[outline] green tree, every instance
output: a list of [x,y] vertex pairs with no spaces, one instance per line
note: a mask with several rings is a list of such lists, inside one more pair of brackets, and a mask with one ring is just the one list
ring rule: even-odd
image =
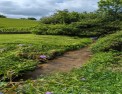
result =
[[6,18],[6,16],[0,14],[0,18]]
[[37,20],[37,19],[33,17],[29,17],[28,20]]
[[65,24],[69,22],[69,11],[66,9],[62,10],[58,10],[57,13],[54,14],[54,17],[59,20],[61,24]]
[[99,10],[100,11],[105,15],[106,15],[111,18],[113,18],[113,20],[117,20],[119,17],[118,16],[122,11],[122,0],[101,0],[98,2]]
[[75,22],[79,21],[80,17],[80,14],[77,12],[73,12],[75,11],[69,13],[70,24],[71,22]]

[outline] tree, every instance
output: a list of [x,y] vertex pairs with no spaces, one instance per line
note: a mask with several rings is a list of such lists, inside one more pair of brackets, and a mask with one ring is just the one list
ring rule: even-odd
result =
[[61,24],[65,24],[69,22],[69,11],[66,9],[62,10],[58,10],[57,13],[54,14],[54,17],[59,20]]
[[6,18],[6,16],[0,14],[0,18]]
[[28,20],[35,20],[37,19],[33,17],[29,17],[31,18],[28,18]]
[[78,12],[74,12],[74,11],[70,13],[69,14],[70,18],[69,16],[70,22],[71,24],[71,22],[75,22],[79,21],[80,17],[80,14]]
[[19,19],[26,20],[26,18],[25,18],[21,18]]
[[122,11],[122,0],[100,0],[98,3],[99,8],[99,12],[100,10],[101,12],[109,17],[113,18],[113,20],[117,20],[118,16]]

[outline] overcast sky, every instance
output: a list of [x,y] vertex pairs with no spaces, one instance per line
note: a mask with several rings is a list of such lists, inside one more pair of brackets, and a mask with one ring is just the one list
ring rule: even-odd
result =
[[51,15],[53,13],[57,10],[69,9],[67,10],[72,11],[83,12],[85,11],[90,12],[94,11],[98,8],[97,6],[97,2],[100,0],[0,0],[0,14],[3,14],[9,17],[15,18],[28,17],[34,17],[39,18],[45,16]]

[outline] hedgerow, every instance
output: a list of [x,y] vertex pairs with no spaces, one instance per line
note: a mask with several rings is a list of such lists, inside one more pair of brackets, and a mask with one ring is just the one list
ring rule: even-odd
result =
[[[104,35],[113,33],[117,31],[118,30],[120,30],[120,25],[118,23],[120,22],[115,21],[117,22],[110,22],[112,23],[108,22],[110,23],[103,22],[100,20],[85,20],[81,22],[74,22],[70,24],[58,24],[54,25],[50,24],[40,24],[40,25],[36,27],[31,30],[32,32],[33,33],[41,35],[62,35],[77,36],[104,36]],[[115,23],[119,25],[114,25]]]

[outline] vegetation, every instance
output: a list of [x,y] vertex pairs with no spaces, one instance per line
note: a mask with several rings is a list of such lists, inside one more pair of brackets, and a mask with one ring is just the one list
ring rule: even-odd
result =
[[100,0],[98,3],[99,9],[95,12],[91,12],[89,13],[85,12],[81,13],[75,12],[70,12],[66,9],[62,10],[63,11],[59,10],[57,12],[52,15],[48,17],[41,18],[40,21],[41,24],[37,27],[36,27],[31,31],[36,34],[41,34],[41,35],[45,34],[58,35],[67,35],[84,36],[104,36],[104,35],[116,32],[116,31],[121,29],[122,13],[122,1],[120,0]]
[[6,18],[6,16],[0,14],[0,18]]
[[37,20],[37,19],[33,17],[29,17],[28,20]]
[[36,27],[31,30],[33,32],[31,33],[42,35],[62,35],[77,36],[103,36],[107,34],[109,34],[121,29],[121,26],[119,21],[109,22],[110,23],[104,22],[100,22],[103,20],[98,20],[94,19],[96,20],[89,20],[85,21],[85,20],[81,22],[74,22],[70,24],[64,25],[66,24],[58,24],[54,25],[50,24],[52,25],[44,24],[40,24],[40,26]]
[[[40,78],[35,81],[26,81],[23,85],[13,86],[14,87],[8,90],[12,91],[14,91],[13,90],[18,93],[27,94],[43,94],[48,91],[53,93],[54,94],[64,94],[62,93],[68,94],[70,93],[77,94],[82,92],[84,94],[89,93],[93,94],[97,93],[116,94],[118,94],[122,92],[122,88],[121,90],[122,84],[122,70],[121,72],[122,66],[122,53],[118,50],[114,51],[103,52],[101,51],[93,55],[90,61],[85,65],[78,69],[74,69],[74,70],[68,73],[58,73],[54,75]],[[100,42],[104,38],[100,38],[97,43],[92,46],[92,48]],[[107,37],[113,37],[113,34],[105,37],[107,40]],[[118,36],[116,33],[115,36]],[[114,42],[112,41],[110,40],[110,42]],[[115,45],[114,45],[115,47],[117,46]],[[18,87],[17,89],[15,88]],[[109,49],[111,49],[110,47]]]
[[[37,21],[32,21],[33,18],[27,18],[31,20],[23,19],[19,20],[15,19],[0,18],[0,33],[15,33],[14,35],[2,34],[0,36],[0,70],[1,68],[0,75],[0,91],[6,94],[15,94],[13,93],[22,94],[43,94],[46,92],[52,92],[52,94],[82,94],[80,93],[87,94],[121,94],[122,90],[121,88],[122,86],[122,0],[100,0],[98,3],[99,9],[95,12],[88,13],[84,12],[82,13],[74,12],[70,12],[66,9],[61,11],[59,10],[51,16],[42,18],[40,19],[40,23]],[[26,72],[26,71],[33,70],[38,64],[43,62],[40,61],[40,56],[44,56],[48,59],[52,59],[59,55],[63,54],[65,51],[79,49],[89,44],[93,41],[89,37],[93,39],[99,38],[91,47],[91,51],[93,54],[90,60],[84,65],[79,69],[75,69],[68,73],[61,73],[53,74],[49,76],[41,77],[35,80],[29,80],[22,83],[8,84],[9,83],[4,81],[9,80],[11,81],[16,77]],[[16,34],[19,33],[29,33],[30,31],[35,34]],[[88,37],[86,38],[79,38],[81,37]]]
[[102,14],[106,16],[109,21],[111,20],[115,20],[120,19],[120,13],[122,13],[122,0],[100,0],[98,4],[99,8],[99,12],[100,10]]
[[22,19],[24,20],[20,19],[16,19],[4,18],[0,18],[0,33],[29,33],[30,32],[32,28],[38,25],[38,21],[26,20]]
[[[121,71],[122,65],[119,60],[117,61],[115,57],[116,55],[110,52],[108,53],[99,53],[93,56],[93,57],[89,63],[85,66],[79,69],[73,71],[67,74],[57,74],[53,76],[49,77],[41,78],[34,82],[33,81],[27,82],[23,86],[22,88],[20,84],[20,86],[17,90],[17,92],[27,94],[43,94],[48,91],[52,92],[54,94],[63,94],[63,93],[67,94],[71,93],[73,94],[77,94],[82,92],[84,94],[88,93],[92,94],[99,93],[105,93],[107,94],[118,93],[118,94],[122,92],[121,87],[122,79],[122,75]],[[102,56],[102,60],[101,58]],[[117,67],[114,67],[115,66]]]
[[[8,35],[4,34],[6,35],[0,35],[0,70],[1,68],[0,74],[2,78],[0,79],[2,80],[6,80],[4,79],[9,78],[8,75],[8,74],[10,75],[12,71],[12,76],[13,74],[15,78],[18,74],[21,74],[28,70],[34,69],[39,62],[39,56],[42,55],[46,55],[48,58],[49,59],[53,58],[58,55],[60,55],[66,51],[68,50],[72,50],[81,48],[91,43],[91,40],[87,38],[82,39],[80,38],[73,37],[59,36],[44,36],[32,35],[28,34],[22,35],[17,34],[13,35]],[[65,42],[63,41],[64,39],[65,41]]]
[[[32,33],[43,35],[47,35],[45,34],[52,35],[62,35],[79,36],[104,36],[104,35],[116,32],[116,31],[121,29],[121,19],[120,15],[122,15],[121,13],[119,13],[119,17],[116,17],[119,19],[114,19],[110,21],[108,21],[107,16],[102,16],[100,15],[100,11],[93,13],[85,13],[87,12],[82,13],[74,12],[70,12],[67,10],[61,10],[63,11],[58,11],[54,14],[48,17],[42,18],[40,21],[40,25],[32,29]],[[101,5],[99,1],[99,6]],[[108,16],[110,17],[109,14]],[[100,9],[101,11],[101,8]]]
[[92,45],[92,50],[94,53],[102,51],[110,51],[111,50],[122,51],[122,31],[117,31],[119,32],[109,35],[107,35],[107,36],[100,39],[98,41],[96,44]]

